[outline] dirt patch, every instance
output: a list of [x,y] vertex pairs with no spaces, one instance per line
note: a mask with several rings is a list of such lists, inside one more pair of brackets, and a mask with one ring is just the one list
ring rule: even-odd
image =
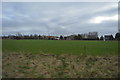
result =
[[60,55],[42,54],[36,54],[14,53],[3,53],[2,61],[3,61],[2,67],[3,67],[2,77],[5,78],[118,78],[118,56],[87,56],[65,55]]

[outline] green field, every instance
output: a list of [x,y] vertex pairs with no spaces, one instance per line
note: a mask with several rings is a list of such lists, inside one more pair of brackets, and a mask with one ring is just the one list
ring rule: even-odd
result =
[[73,54],[80,55],[86,53],[88,55],[114,55],[118,54],[118,42],[116,41],[83,41],[77,40],[79,41],[75,40],[2,40],[2,50],[3,54],[5,52],[19,52],[32,53],[37,54],[35,53],[40,53],[55,54]]
[[[118,78],[118,62],[119,56],[117,55],[118,53],[118,42],[116,41],[90,41],[72,40],[2,40],[2,53],[3,51],[2,58],[3,63],[2,66],[2,77],[5,78]],[[86,54],[84,53],[88,54],[85,56],[80,54]],[[86,46],[86,50],[85,52],[85,48]]]

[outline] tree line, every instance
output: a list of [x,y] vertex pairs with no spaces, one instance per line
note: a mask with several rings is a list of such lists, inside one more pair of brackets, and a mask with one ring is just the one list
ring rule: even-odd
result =
[[41,35],[33,34],[35,35],[30,34],[32,35],[22,35],[22,34],[18,32],[16,35],[2,36],[2,39],[14,39],[18,40],[23,39],[34,39],[47,40],[103,40],[107,38],[109,38],[109,40],[120,40],[120,33],[116,33],[114,38],[113,35],[106,36],[102,36],[99,38],[100,37],[93,38],[89,37],[87,38],[83,38],[83,36],[79,34],[75,35],[66,36],[60,35],[60,37],[56,36],[51,36]]

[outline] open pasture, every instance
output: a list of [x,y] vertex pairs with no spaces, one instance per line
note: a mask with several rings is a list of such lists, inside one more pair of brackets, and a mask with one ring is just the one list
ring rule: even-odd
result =
[[118,42],[116,41],[88,41],[72,40],[2,40],[2,52],[17,52],[32,53],[34,54],[39,53],[57,54],[72,54],[79,55],[83,54],[92,55],[114,55],[118,54]]
[[[2,58],[2,65],[3,69],[2,70],[2,74],[3,78],[49,78],[118,78],[118,55],[116,55],[118,52],[118,42],[116,41],[93,41],[67,40],[69,41],[65,40],[2,40],[2,53],[3,51]],[[83,54],[87,53],[86,54],[88,55],[81,55]]]

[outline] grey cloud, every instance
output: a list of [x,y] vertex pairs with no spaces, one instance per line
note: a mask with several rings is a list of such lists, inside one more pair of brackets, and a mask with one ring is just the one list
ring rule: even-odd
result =
[[117,30],[117,21],[114,21],[104,22],[100,24],[95,24],[89,23],[89,20],[92,18],[99,16],[107,16],[116,15],[117,13],[117,7],[109,8],[110,6],[118,4],[116,3],[87,3],[89,2],[85,3],[37,3],[31,2],[33,3],[3,3],[3,24],[2,22],[3,28],[3,34],[6,35],[11,34],[15,34],[16,32],[20,32],[24,34],[43,34],[64,35],[75,33],[85,33],[91,31],[97,31],[101,34],[111,33],[115,33]]

